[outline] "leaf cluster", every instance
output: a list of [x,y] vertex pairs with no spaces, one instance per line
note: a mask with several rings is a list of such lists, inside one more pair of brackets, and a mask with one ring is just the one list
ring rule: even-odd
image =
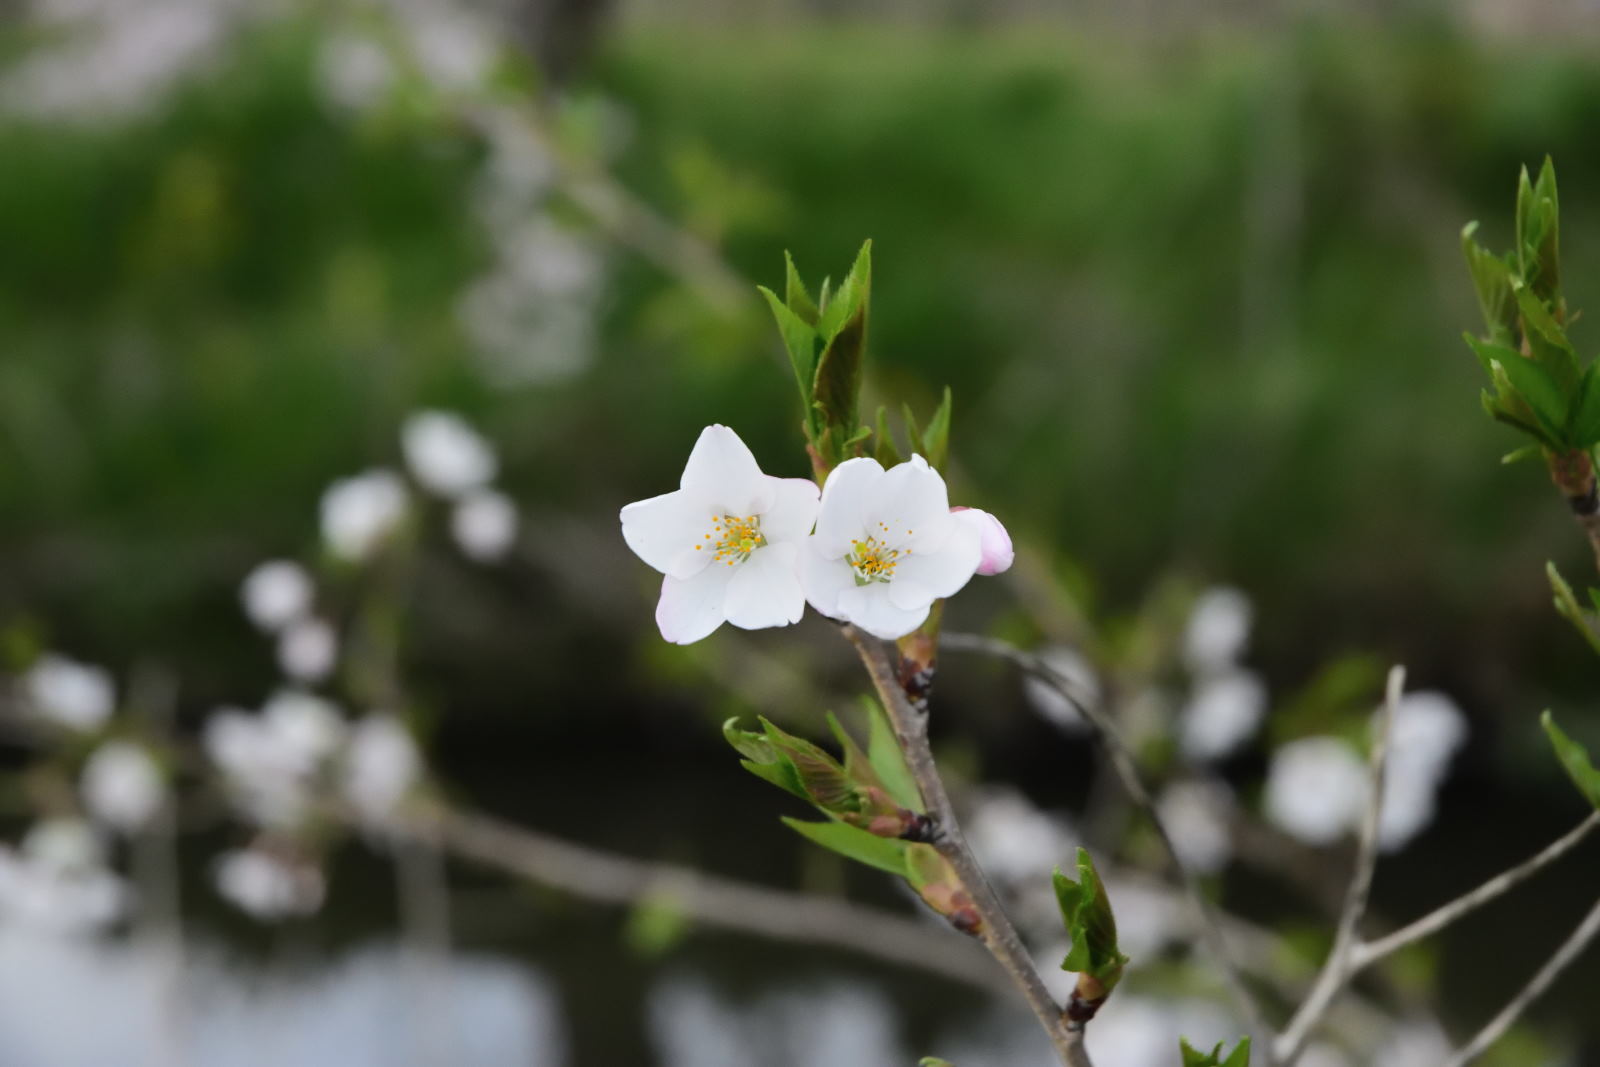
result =
[[724,736],[743,758],[740,764],[753,774],[814,805],[830,819],[825,823],[786,818],[782,821],[812,841],[856,861],[911,879],[917,864],[908,853],[916,844],[902,837],[919,825],[925,807],[885,714],[873,700],[862,701],[869,730],[865,750],[831,713],[827,722],[842,751],[840,760],[816,744],[788,733],[762,717],[760,733],[740,729],[735,718],[724,724]]
[[1109,899],[1087,850],[1079,848],[1077,854],[1077,881],[1070,879],[1058,869],[1054,873],[1053,882],[1063,921],[1072,943],[1070,949],[1061,966],[1063,970],[1089,975],[1097,981],[1105,994],[1109,994],[1120,979],[1129,958],[1119,950],[1115,920]]
[[1224,1057],[1222,1051],[1224,1043],[1219,1042],[1211,1052],[1207,1053],[1195,1049],[1185,1040],[1180,1041],[1183,1067],[1249,1067],[1251,1042],[1249,1037],[1243,1037],[1233,1051]]
[[[791,256],[785,255],[786,276],[783,297],[766,287],[758,287],[770,308],[791,363],[804,412],[802,426],[819,480],[843,460],[864,454],[875,428],[861,422],[859,407],[865,365],[871,292],[871,240],[864,243],[848,274],[836,288],[825,277],[815,297],[804,282]],[[902,407],[910,450],[923,455],[934,467],[941,467],[948,455],[951,397],[949,388],[925,429],[920,428],[909,406]],[[880,406],[876,418],[877,441],[872,455],[886,467],[900,461],[900,454],[887,423],[887,410]]]
[[1553,164],[1547,157],[1535,181],[1524,167],[1520,175],[1516,207],[1515,247],[1503,256],[1493,255],[1476,240],[1477,222],[1471,223],[1462,231],[1462,247],[1485,320],[1486,335],[1465,337],[1489,376],[1493,388],[1482,393],[1482,404],[1489,415],[1531,437],[1534,443],[1505,457],[1508,462],[1540,454],[1541,450],[1558,453],[1590,449],[1600,442],[1600,371],[1594,361],[1582,362],[1568,336],[1569,317],[1561,286],[1559,254],[1559,201]]

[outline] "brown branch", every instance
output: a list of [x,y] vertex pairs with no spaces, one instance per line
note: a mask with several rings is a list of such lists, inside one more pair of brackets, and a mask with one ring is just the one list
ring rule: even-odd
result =
[[1464,1047],[1453,1054],[1443,1067],[1462,1067],[1478,1057],[1505,1033],[1524,1012],[1584,950],[1600,931],[1600,901],[1597,901],[1580,924],[1522,990]]
[[1068,1031],[1060,1009],[1040,977],[1031,958],[966,843],[931,752],[924,715],[915,708],[902,688],[893,646],[847,625],[843,631],[856,647],[878,693],[937,832],[935,846],[951,866],[982,920],[979,936],[1025,998],[1051,1040],[1063,1063],[1073,1067],[1088,1067],[1087,1051],[1082,1044],[1082,1034]]
[[458,858],[513,874],[535,884],[586,899],[625,907],[660,899],[697,924],[744,934],[842,950],[994,992],[1010,988],[1001,975],[985,962],[983,952],[965,939],[943,937],[925,921],[841,899],[768,888],[704,873],[690,867],[623,857],[518,826],[490,816],[437,806],[408,815],[404,827],[407,832],[433,841]]
[[1370,757],[1370,789],[1359,835],[1355,866],[1341,910],[1332,949],[1312,989],[1272,1047],[1272,1058],[1282,1065],[1292,1065],[1299,1056],[1309,1036],[1324,1017],[1330,1005],[1355,972],[1354,954],[1359,945],[1359,922],[1365,915],[1377,859],[1380,821],[1383,800],[1389,734],[1399,706],[1406,672],[1397,665],[1389,673],[1384,701],[1375,714],[1375,726]]
[[944,649],[985,653],[1007,659],[1052,687],[1080,713],[1109,758],[1129,797],[1154,827],[1170,862],[1182,881],[1202,938],[1219,967],[1234,1004],[1253,1032],[1262,1035],[1273,1033],[1230,954],[1216,909],[1196,876],[1182,860],[1127,747],[1104,709],[1082,697],[1042,659],[1009,643],[984,636],[954,633],[943,636]]

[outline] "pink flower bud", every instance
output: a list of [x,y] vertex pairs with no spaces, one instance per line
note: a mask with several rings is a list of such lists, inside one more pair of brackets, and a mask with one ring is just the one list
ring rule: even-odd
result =
[[957,506],[950,509],[962,520],[977,530],[981,538],[981,559],[976,573],[980,575],[992,575],[1004,572],[1010,568],[1014,559],[1014,550],[1010,536],[1001,522],[990,514],[978,509]]

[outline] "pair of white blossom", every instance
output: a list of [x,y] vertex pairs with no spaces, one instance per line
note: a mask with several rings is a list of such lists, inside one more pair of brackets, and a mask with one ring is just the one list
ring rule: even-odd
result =
[[980,510],[950,508],[944,479],[918,455],[887,470],[870,458],[849,459],[834,469],[821,490],[811,481],[764,475],[750,451],[730,428],[716,424],[703,430],[686,464],[678,490],[625,506],[620,515],[624,540],[641,559],[664,575],[656,619],[664,639],[681,645],[701,640],[727,621],[744,630],[787,625],[800,621],[806,602],[826,616],[855,625],[882,639],[895,639],[915,630],[927,617],[934,601],[957,593],[975,573],[999,573],[1012,563],[1011,541],[998,521]]

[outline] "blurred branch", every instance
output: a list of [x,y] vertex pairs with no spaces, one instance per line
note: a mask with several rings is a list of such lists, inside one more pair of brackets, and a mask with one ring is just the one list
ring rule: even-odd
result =
[[940,639],[943,649],[983,653],[1009,660],[1047,684],[1071,704],[1088,723],[1123,783],[1124,789],[1154,827],[1172,865],[1180,877],[1198,924],[1200,936],[1218,965],[1235,1006],[1254,1033],[1265,1035],[1272,1033],[1256,1001],[1233,960],[1215,908],[1197,878],[1181,858],[1151,796],[1141,779],[1131,753],[1111,720],[1097,703],[1082,698],[1068,680],[1061,677],[1042,659],[1007,642],[979,635],[948,633]]
[[1359,834],[1355,866],[1339,919],[1332,948],[1313,988],[1273,1046],[1270,1058],[1283,1065],[1292,1065],[1302,1052],[1307,1039],[1324,1017],[1332,1001],[1357,970],[1354,955],[1359,943],[1358,925],[1365,914],[1378,855],[1379,825],[1383,802],[1389,734],[1398,709],[1405,678],[1404,668],[1396,665],[1388,675],[1385,699],[1374,715],[1374,731],[1370,761],[1370,788]]
[[665,898],[686,918],[702,925],[770,939],[822,946],[854,953],[993,992],[1008,988],[1001,976],[983,962],[984,952],[966,941],[942,937],[926,922],[845,900],[764,887],[707,874],[686,866],[635,859],[576,844],[486,815],[439,806],[410,817],[404,827],[462,859],[514,874],[532,883],[589,900],[624,906]]
[[1028,1002],[1065,1064],[1071,1067],[1090,1067],[1081,1029],[1069,1030],[1061,1011],[1039,975],[1032,960],[965,841],[931,752],[925,714],[914,707],[899,679],[893,646],[850,626],[843,627],[845,636],[854,644],[884,706],[911,773],[935,825],[935,847],[950,864],[982,919],[980,935],[986,948],[997,959]]
[[1520,1016],[1584,950],[1600,931],[1600,901],[1597,901],[1580,924],[1554,954],[1519,993],[1464,1047],[1453,1054],[1443,1067],[1461,1067],[1475,1059],[1503,1035]]
[[1446,928],[1478,908],[1498,898],[1539,872],[1572,850],[1600,825],[1600,810],[1591,814],[1576,827],[1524,862],[1488,880],[1478,887],[1404,927],[1385,936],[1357,945],[1352,954],[1354,971],[1359,971],[1399,950]]

